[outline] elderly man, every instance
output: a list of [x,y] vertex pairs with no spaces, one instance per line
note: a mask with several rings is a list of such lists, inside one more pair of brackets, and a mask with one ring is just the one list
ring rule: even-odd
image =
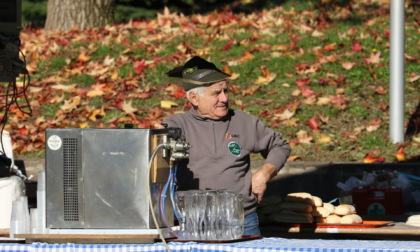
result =
[[[244,231],[243,235],[260,235],[258,218],[256,212],[257,205],[261,201],[269,180],[276,175],[284,165],[291,151],[290,145],[282,138],[282,134],[275,132],[255,117],[240,110],[233,110],[229,109],[228,85],[227,80],[229,75],[219,70],[214,64],[196,56],[186,62],[184,66],[178,67],[168,72],[167,76],[182,78],[184,88],[188,101],[192,104],[192,108],[185,113],[172,115],[164,119],[163,123],[171,127],[177,127],[182,129],[182,136],[190,145],[190,158],[179,164],[177,178],[178,190],[205,189],[227,189],[243,195],[245,212]],[[265,162],[253,175],[250,168],[250,153],[259,153],[265,158]]]

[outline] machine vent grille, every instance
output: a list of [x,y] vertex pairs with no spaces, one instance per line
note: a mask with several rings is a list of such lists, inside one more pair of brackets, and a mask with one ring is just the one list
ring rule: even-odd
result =
[[78,143],[77,138],[63,138],[63,184],[64,206],[64,221],[79,221],[79,213],[78,186],[78,150]]

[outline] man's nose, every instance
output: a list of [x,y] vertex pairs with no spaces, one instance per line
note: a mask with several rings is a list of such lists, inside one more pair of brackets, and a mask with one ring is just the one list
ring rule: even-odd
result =
[[227,101],[228,99],[228,93],[226,92],[221,92],[219,96],[219,100],[222,101]]

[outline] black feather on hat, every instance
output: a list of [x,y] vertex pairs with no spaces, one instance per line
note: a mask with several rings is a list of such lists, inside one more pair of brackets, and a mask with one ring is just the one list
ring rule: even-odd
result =
[[223,72],[214,65],[214,64],[203,59],[201,57],[195,56],[185,63],[184,66],[179,66],[165,73],[170,77],[182,78],[183,82],[184,90],[187,91],[193,88],[207,84],[221,81],[226,79],[231,76]]

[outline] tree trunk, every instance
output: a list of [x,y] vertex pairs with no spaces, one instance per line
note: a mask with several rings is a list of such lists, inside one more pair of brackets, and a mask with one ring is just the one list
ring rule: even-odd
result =
[[106,26],[114,21],[114,13],[115,9],[114,0],[48,0],[47,15],[45,26],[45,30],[57,30],[68,31],[74,28],[81,30],[92,28],[98,28]]

